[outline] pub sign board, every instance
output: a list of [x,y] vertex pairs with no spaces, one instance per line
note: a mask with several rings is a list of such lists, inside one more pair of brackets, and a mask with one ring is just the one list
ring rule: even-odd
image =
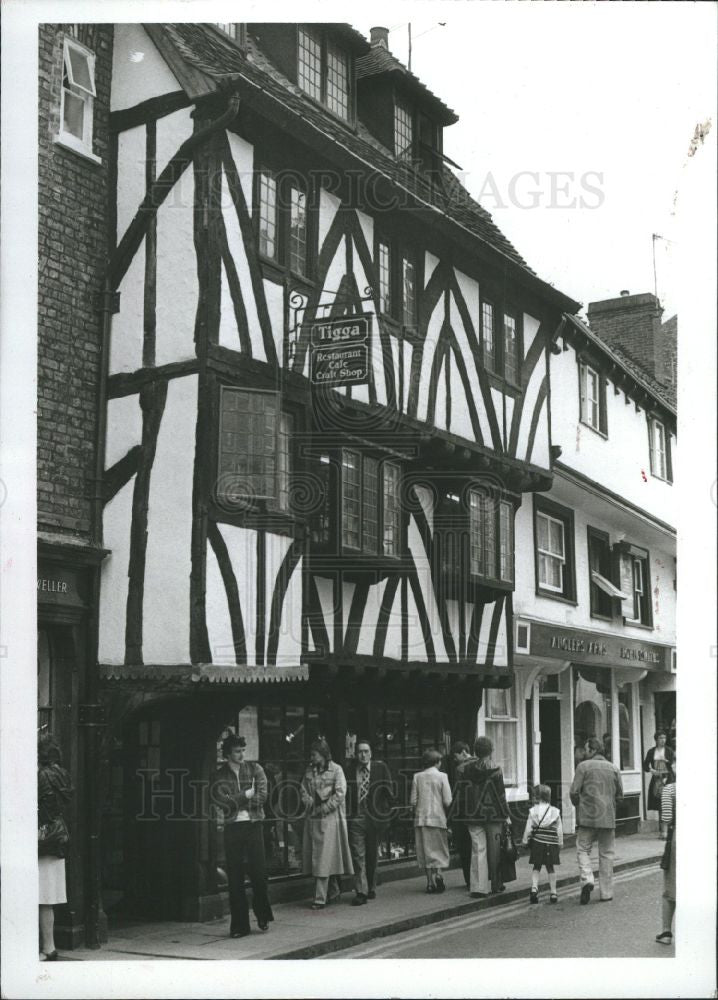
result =
[[670,657],[670,648],[655,644],[606,633],[591,633],[531,622],[531,655],[563,659],[582,664],[641,667],[656,671],[665,671],[669,669]]
[[370,374],[371,314],[362,314],[328,320],[322,320],[309,324],[310,344],[310,381],[313,386],[337,387],[368,384]]

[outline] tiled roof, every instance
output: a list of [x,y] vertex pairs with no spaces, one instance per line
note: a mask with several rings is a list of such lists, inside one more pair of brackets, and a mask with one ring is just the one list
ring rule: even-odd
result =
[[398,74],[406,80],[412,90],[423,97],[441,116],[441,125],[451,125],[458,121],[458,115],[427,87],[402,63],[397,59],[382,45],[374,45],[368,54],[359,58],[356,63],[356,75],[358,79],[389,73]]
[[[181,62],[188,67],[192,85],[196,86],[196,74],[201,74],[201,79],[213,83],[213,90],[236,87],[246,81],[256,93],[270,97],[295,116],[295,120],[311,126],[324,137],[381,173],[425,203],[439,210],[549,290],[496,225],[488,212],[472,198],[453,172],[444,166],[442,173],[443,190],[432,186],[423,174],[405,162],[397,159],[358,121],[356,129],[340,120],[308,97],[298,86],[287,79],[264,54],[250,35],[245,52],[229,38],[210,25],[180,23],[145,26],[162,52],[173,59],[173,70],[184,87]],[[563,309],[577,309],[579,305],[552,287],[550,292],[561,299]]]
[[565,318],[572,325],[609,358],[615,362],[642,388],[650,393],[654,398],[674,415],[676,414],[676,395],[672,387],[662,384],[646,371],[635,358],[622,347],[615,344],[609,344],[603,339],[583,321],[576,316],[566,314]]

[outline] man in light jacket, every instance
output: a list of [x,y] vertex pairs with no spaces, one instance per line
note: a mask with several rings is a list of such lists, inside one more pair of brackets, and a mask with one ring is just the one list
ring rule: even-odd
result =
[[600,901],[607,901],[613,899],[613,871],[616,819],[616,804],[624,796],[619,768],[604,757],[602,740],[592,737],[585,742],[585,759],[578,764],[570,791],[571,801],[577,810],[577,823],[576,846],[581,885],[580,904],[584,905],[588,903],[594,887],[594,875],[590,856],[594,842],[598,840]]

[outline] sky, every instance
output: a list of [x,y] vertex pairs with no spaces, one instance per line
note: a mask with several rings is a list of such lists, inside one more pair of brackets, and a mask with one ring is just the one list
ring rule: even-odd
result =
[[[463,180],[538,275],[583,304],[620,295],[621,289],[636,293],[658,290],[667,318],[679,308],[676,284],[676,207],[680,208],[680,192],[690,180],[690,145],[696,125],[714,115],[716,6],[708,3],[622,3],[442,2],[376,5],[380,19],[351,23],[368,36],[372,23],[390,27],[389,48],[406,65],[408,58],[408,22],[412,32],[412,72],[459,115],[459,122],[444,130],[444,153],[462,167]],[[655,282],[653,259],[654,233],[663,238],[655,241]]]

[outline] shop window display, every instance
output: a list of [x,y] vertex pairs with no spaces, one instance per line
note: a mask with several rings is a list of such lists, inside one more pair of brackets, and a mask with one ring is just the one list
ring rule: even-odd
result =
[[605,758],[611,760],[612,732],[611,680],[608,669],[592,667],[574,667],[574,731],[575,763],[578,764],[583,758],[583,747],[588,737],[595,737],[603,741]]

